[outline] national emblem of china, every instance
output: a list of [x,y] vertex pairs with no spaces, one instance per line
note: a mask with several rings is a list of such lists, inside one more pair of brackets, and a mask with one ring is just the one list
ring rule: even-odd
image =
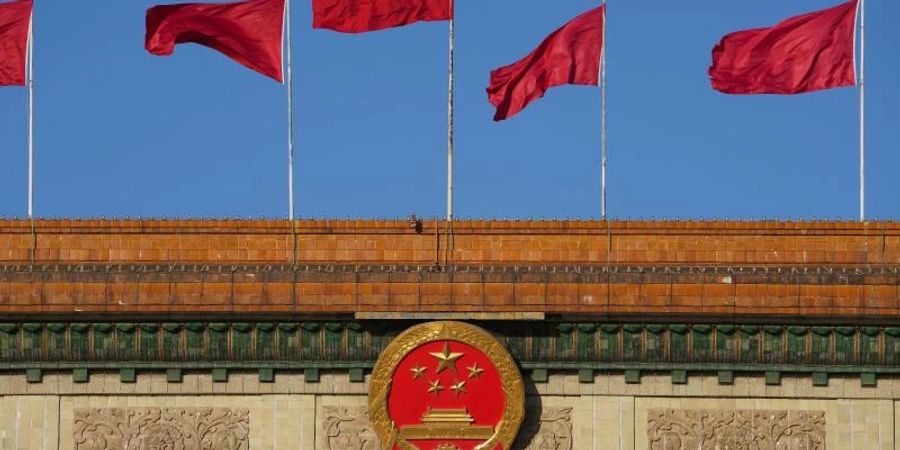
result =
[[524,389],[522,379],[513,359],[502,344],[486,331],[476,326],[464,323],[443,321],[420,324],[405,331],[389,344],[376,363],[371,380],[369,399],[369,416],[384,450],[510,450],[524,417]]

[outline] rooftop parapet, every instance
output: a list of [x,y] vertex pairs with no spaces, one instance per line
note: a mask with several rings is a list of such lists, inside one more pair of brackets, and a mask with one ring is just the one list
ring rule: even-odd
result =
[[0,221],[0,314],[43,314],[56,316],[206,314],[235,315],[248,313],[294,315],[381,313],[534,313],[620,317],[755,317],[751,320],[860,320],[893,323],[900,314],[900,224],[889,222],[553,221],[445,221],[411,220],[307,220],[298,222],[253,220],[66,220]]

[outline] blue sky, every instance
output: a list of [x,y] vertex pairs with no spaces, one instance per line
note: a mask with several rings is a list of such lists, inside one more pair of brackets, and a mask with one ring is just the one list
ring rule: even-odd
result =
[[[285,88],[204,47],[182,44],[170,58],[153,57],[143,50],[144,10],[154,3],[146,0],[36,1],[36,212],[37,216],[272,217],[287,215]],[[610,0],[608,36],[609,124],[609,212],[612,217],[655,218],[851,218],[857,216],[857,90],[848,88],[797,96],[725,96],[710,89],[706,73],[713,45],[727,32],[772,24],[788,16],[836,4],[833,0],[690,0]],[[355,36],[312,29],[310,2],[293,0],[296,129],[296,205],[300,217],[393,217],[442,215],[445,209],[446,125],[446,23],[432,23]],[[508,122],[494,123],[484,90],[491,69],[521,58],[552,30],[597,3],[585,0],[459,0],[457,4],[456,209],[457,217],[590,218],[599,215],[599,88],[561,86]],[[900,220],[900,135],[895,108],[900,99],[900,26],[900,2],[869,0],[867,19],[868,216]],[[0,88],[0,217],[26,215],[26,92],[19,88]]]

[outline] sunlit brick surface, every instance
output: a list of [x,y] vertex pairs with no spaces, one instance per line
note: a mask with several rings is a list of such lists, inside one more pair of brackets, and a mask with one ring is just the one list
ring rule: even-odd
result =
[[900,224],[889,222],[726,222],[456,221],[451,232],[443,221],[312,220],[295,222],[255,220],[45,220],[35,221],[0,221],[0,313],[49,312],[265,312],[298,313],[372,311],[503,312],[508,311],[575,312],[621,315],[654,313],[696,315],[757,314],[839,316],[890,316],[899,313]]

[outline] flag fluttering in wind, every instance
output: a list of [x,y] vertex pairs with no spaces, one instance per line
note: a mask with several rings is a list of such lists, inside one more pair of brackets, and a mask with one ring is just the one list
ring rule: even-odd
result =
[[490,84],[487,90],[489,101],[497,108],[494,121],[504,120],[516,114],[533,101],[542,97],[549,88],[565,84],[598,86],[605,15],[605,5],[578,16],[550,35],[531,53],[513,64],[493,70],[490,76]]
[[26,70],[28,39],[33,5],[31,0],[20,0],[6,3],[0,3],[0,86],[25,86],[27,80]]
[[278,81],[283,82],[282,48],[285,13],[285,0],[250,0],[236,3],[198,3],[155,6],[147,10],[145,47],[151,54],[163,56],[172,54],[177,43],[196,43],[219,51],[242,65]]
[[740,31],[725,35],[712,51],[713,63],[709,70],[713,88],[721,92],[731,94],[794,94],[839,87],[851,86],[856,83],[854,52],[857,0],[853,0],[834,7],[790,18],[772,27]]
[[348,33],[360,33],[402,26],[422,21],[447,21],[453,18],[453,0],[312,0],[314,20],[313,27]]

